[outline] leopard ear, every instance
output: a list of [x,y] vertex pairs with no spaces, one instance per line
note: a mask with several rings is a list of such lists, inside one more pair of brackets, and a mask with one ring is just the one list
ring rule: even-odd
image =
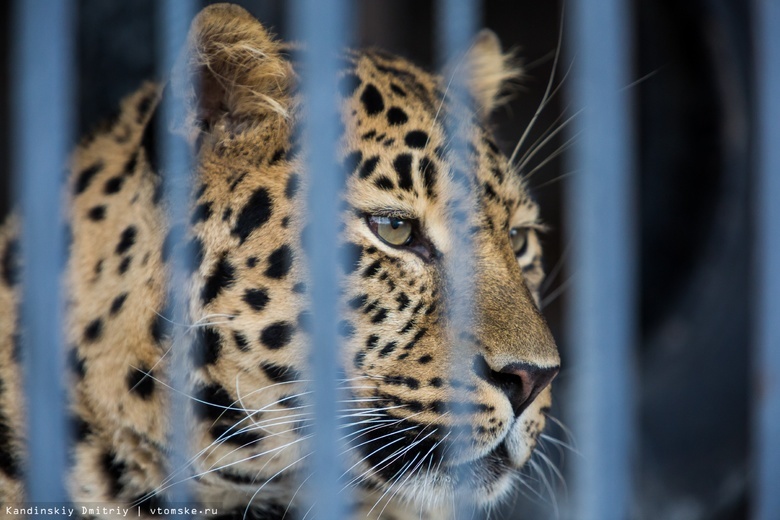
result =
[[522,75],[522,70],[518,64],[514,63],[514,57],[512,53],[503,53],[499,39],[495,33],[488,29],[483,29],[477,34],[467,55],[467,61],[469,68],[469,76],[468,87],[477,105],[477,109],[481,117],[485,118],[498,106],[506,100],[505,87]]
[[171,90],[174,97],[182,101],[186,108],[185,133],[193,139],[201,130],[209,131],[219,122],[247,124],[270,117],[288,119],[294,75],[289,62],[281,56],[281,43],[276,41],[255,18],[238,5],[216,4],[203,9],[194,19],[189,32],[186,46],[175,66],[171,76]]

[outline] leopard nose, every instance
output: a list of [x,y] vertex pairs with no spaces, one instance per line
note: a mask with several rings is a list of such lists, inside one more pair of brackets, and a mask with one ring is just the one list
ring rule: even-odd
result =
[[507,396],[517,417],[530,405],[543,389],[551,383],[559,371],[559,366],[547,367],[541,367],[526,363],[512,363],[503,367],[497,372],[493,372],[492,376],[494,380]]

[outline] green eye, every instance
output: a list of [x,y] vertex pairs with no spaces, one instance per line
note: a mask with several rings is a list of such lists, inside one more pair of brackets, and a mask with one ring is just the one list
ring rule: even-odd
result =
[[521,257],[525,253],[527,248],[528,228],[512,228],[510,231],[510,241],[514,252],[517,257]]
[[388,244],[394,246],[401,246],[408,245],[411,241],[413,229],[412,221],[393,217],[377,216],[370,216],[368,219],[369,225],[373,232],[381,239]]

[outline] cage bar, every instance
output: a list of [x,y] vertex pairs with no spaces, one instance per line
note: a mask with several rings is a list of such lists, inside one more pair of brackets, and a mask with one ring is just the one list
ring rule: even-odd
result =
[[21,316],[25,381],[28,459],[26,469],[27,499],[30,504],[46,502],[64,503],[67,497],[64,487],[68,433],[65,420],[64,357],[62,338],[62,311],[61,270],[65,259],[66,234],[63,219],[62,190],[71,138],[73,115],[73,1],[19,0],[14,5],[15,52],[14,57],[14,101],[11,105],[14,124],[14,191],[20,204],[23,223],[20,244],[24,265]]
[[[167,295],[173,315],[162,317],[170,323],[172,342],[170,349],[168,375],[172,391],[168,393],[169,438],[172,449],[167,463],[175,483],[166,492],[166,497],[172,505],[192,506],[188,478],[192,471],[189,462],[192,429],[187,426],[189,419],[188,410],[190,406],[187,372],[187,356],[191,353],[190,338],[185,328],[177,324],[189,323],[187,295],[183,288],[188,287],[188,268],[193,262],[189,248],[175,247],[169,252],[170,268],[167,286]],[[190,149],[186,141],[178,134],[171,131],[171,127],[185,120],[185,107],[170,95],[165,95],[161,102],[161,116],[158,121],[152,120],[149,124],[159,123],[162,127],[155,129],[160,153],[160,166],[171,234],[170,244],[181,244],[184,239],[184,226],[178,224],[189,222],[190,195],[192,191],[193,163]],[[169,77],[177,59],[184,49],[189,26],[196,14],[194,3],[186,0],[165,0],[158,5],[156,15],[158,36],[159,76],[164,79]],[[175,518],[184,518],[190,515],[178,514]]]
[[755,407],[754,411],[753,460],[755,465],[754,500],[753,514],[756,520],[776,519],[780,513],[780,494],[777,489],[780,482],[780,319],[780,230],[780,149],[777,145],[780,140],[780,34],[777,29],[780,25],[780,3],[770,0],[757,0],[754,4],[757,55],[756,64],[756,83],[758,95],[755,105],[757,126],[757,177],[755,197],[756,205],[756,272],[755,287],[757,291],[756,346],[754,353]]
[[313,468],[308,483],[312,512],[306,516],[332,520],[347,518],[346,492],[343,488],[341,452],[337,417],[340,397],[338,380],[339,344],[336,327],[339,321],[339,279],[337,271],[338,251],[339,204],[345,176],[336,161],[340,123],[338,110],[337,74],[340,54],[345,48],[349,5],[346,0],[296,0],[293,4],[291,24],[297,37],[304,42],[301,79],[304,98],[304,115],[301,136],[306,152],[308,220],[309,232],[306,247],[309,264],[312,319],[310,364],[313,380],[310,390],[315,418],[311,458],[305,462]]
[[634,371],[632,356],[636,319],[634,277],[636,259],[634,239],[632,180],[632,130],[629,120],[629,92],[623,88],[629,84],[630,32],[631,20],[627,2],[620,0],[576,0],[570,4],[567,35],[569,56],[573,67],[568,92],[574,112],[581,110],[571,134],[578,135],[569,160],[576,173],[567,187],[567,224],[572,251],[572,291],[566,326],[570,354],[568,364],[573,376],[566,399],[575,442],[581,454],[572,460],[573,473],[570,518],[589,520],[628,519],[632,497],[632,445],[636,434],[633,409]]
[[[469,110],[473,109],[466,89],[471,71],[466,56],[481,18],[481,2],[477,0],[438,0],[436,7],[437,60],[443,75],[443,88],[446,98],[439,109],[440,121],[451,141],[446,144],[446,157],[451,167],[451,176],[468,175],[469,154],[467,149],[471,120],[460,120],[446,113],[457,103]],[[446,290],[441,292],[449,297],[445,303],[450,323],[460,324],[449,328],[448,348],[451,360],[448,368],[450,379],[460,379],[469,369],[467,364],[474,356],[469,350],[475,348],[460,337],[460,331],[474,325],[474,313],[472,307],[475,269],[473,241],[466,231],[471,226],[451,223],[452,250],[444,259]],[[453,476],[454,485],[453,514],[458,516],[471,508],[468,498],[473,494],[466,481],[466,466],[460,465]],[[442,437],[447,440],[445,455],[457,460],[461,447],[449,437],[450,433],[443,432]],[[463,207],[475,208],[476,193],[464,193]],[[454,396],[449,400],[453,417],[472,410],[455,410],[461,407]],[[453,166],[457,164],[461,164],[466,171]],[[464,185],[470,186],[469,180],[465,180]]]

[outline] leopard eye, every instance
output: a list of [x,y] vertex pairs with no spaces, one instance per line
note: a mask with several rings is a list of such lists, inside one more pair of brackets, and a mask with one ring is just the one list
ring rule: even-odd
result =
[[412,239],[413,228],[412,221],[393,217],[379,216],[368,216],[369,226],[376,235],[383,241],[392,246],[402,246],[409,245]]
[[527,249],[528,241],[528,228],[512,228],[510,231],[510,241],[515,254],[518,258],[524,255]]

